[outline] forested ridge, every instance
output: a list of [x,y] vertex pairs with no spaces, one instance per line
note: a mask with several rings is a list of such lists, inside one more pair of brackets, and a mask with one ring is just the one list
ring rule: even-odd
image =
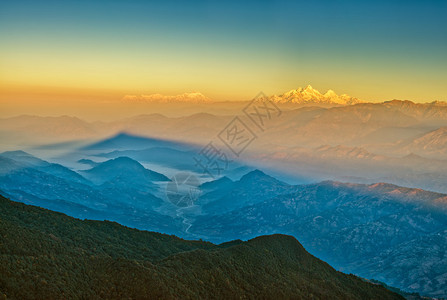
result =
[[327,264],[309,254],[294,237],[283,235],[262,236],[246,242],[238,241],[217,245],[201,241],[187,241],[174,236],[128,228],[113,222],[80,220],[52,211],[11,201],[0,196],[0,298],[13,299],[150,299],[154,298],[173,299],[261,298],[278,299],[284,298],[305,299],[402,299],[402,297],[378,285],[367,282],[355,276],[338,272]]

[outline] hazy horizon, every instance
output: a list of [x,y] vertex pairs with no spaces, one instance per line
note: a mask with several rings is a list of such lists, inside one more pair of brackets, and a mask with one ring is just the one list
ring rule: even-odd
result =
[[367,101],[376,102],[399,99],[417,102],[447,101],[446,75],[447,31],[445,13],[447,4],[443,1],[431,1],[429,5],[418,1],[406,1],[404,5],[397,1],[386,2],[366,1],[358,2],[340,1],[335,3],[328,1],[297,3],[288,1],[254,2],[189,2],[169,1],[162,3],[138,1],[105,3],[97,0],[84,7],[80,2],[68,1],[63,3],[26,1],[2,2],[0,6],[0,35],[2,42],[0,65],[0,103],[2,114],[15,115],[24,113],[45,111],[52,114],[69,114],[81,116],[82,111],[103,109],[109,104],[109,111],[122,109],[113,105],[126,95],[158,94],[175,95],[191,92],[199,92],[216,101],[250,100],[261,91],[268,95],[279,94],[309,84],[323,92],[329,89]]
[[447,0],[314,0],[223,1],[207,0],[84,0],[0,1],[0,299],[107,299],[243,299],[429,299],[447,298]]
[[[46,96],[39,100],[32,101],[25,104],[19,102],[19,98],[12,102],[7,98],[1,97],[0,101],[2,109],[0,112],[0,118],[8,118],[26,115],[45,117],[54,117],[67,116],[79,118],[90,122],[97,121],[110,121],[142,115],[161,114],[170,117],[177,117],[190,115],[203,112],[219,115],[231,115],[238,111],[239,104],[247,103],[253,100],[253,97],[248,99],[228,100],[219,101],[212,99],[199,92],[190,93],[187,92],[174,95],[150,94],[152,95],[140,94],[124,95],[120,99],[98,100],[95,96],[90,99],[83,99],[75,98],[69,102],[56,97],[55,98]],[[186,94],[195,94],[197,93],[207,98],[209,102],[180,101],[176,101],[175,98]],[[442,101],[438,100],[417,102],[407,99],[391,99],[372,101],[366,101],[360,98],[365,103],[378,104],[395,100],[402,101],[410,101],[417,104],[427,104],[435,102],[447,103],[447,101]],[[152,101],[138,100],[132,101],[126,100],[126,97],[140,97],[159,96],[161,100],[165,97],[174,98],[173,102],[168,103],[156,99]],[[287,106],[287,110],[294,109],[298,109],[304,106],[320,106],[321,104],[317,102],[313,103],[311,99],[307,104],[282,103]],[[290,91],[288,90],[277,94],[280,95]],[[107,110],[108,114],[104,114],[104,110]],[[340,96],[344,93],[336,93]],[[348,95],[357,98],[356,95]]]

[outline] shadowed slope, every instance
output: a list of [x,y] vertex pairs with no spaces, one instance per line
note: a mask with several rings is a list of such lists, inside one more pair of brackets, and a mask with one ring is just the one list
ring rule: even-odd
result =
[[204,242],[187,241],[171,236],[127,228],[111,222],[81,221],[62,214],[10,201],[0,196],[0,285],[0,296],[25,299],[46,298],[109,298],[168,298],[237,298],[242,297],[271,298],[306,298],[310,297],[340,299],[402,299],[399,295],[393,293],[380,286],[367,283],[356,277],[338,272],[325,263],[308,254],[293,237],[278,235],[260,237],[249,241],[217,246]]

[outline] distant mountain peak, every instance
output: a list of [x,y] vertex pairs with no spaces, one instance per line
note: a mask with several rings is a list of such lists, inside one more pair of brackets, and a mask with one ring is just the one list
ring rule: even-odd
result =
[[329,89],[324,95],[326,97],[332,98],[333,97],[337,97],[337,95],[333,90]]
[[141,171],[145,170],[144,166],[139,163],[139,162],[128,157],[123,156],[119,156],[121,157],[114,158],[101,163],[89,170],[86,171],[89,172],[93,172],[101,170],[101,172],[108,172],[112,170],[127,171],[131,170],[134,171]]
[[211,99],[199,92],[191,92],[175,95],[152,94],[146,95],[125,95],[122,99],[123,101],[130,102],[149,103],[153,102],[166,103],[174,103],[178,102],[183,103],[207,103],[212,102]]
[[112,159],[111,159],[101,163],[88,170],[81,172],[91,179],[94,183],[102,183],[108,180],[115,178],[126,178],[130,181],[146,180],[151,181],[169,181],[169,178],[162,174],[151,170],[147,169],[137,161],[128,157],[122,156]]
[[11,151],[7,151],[0,153],[0,155],[5,156],[15,156],[15,157],[19,156],[34,157],[34,156],[22,150],[13,150]]
[[116,163],[127,163],[142,166],[139,162],[128,157],[124,156],[121,156],[114,159],[109,160],[112,161]]
[[12,151],[6,151],[2,153],[0,153],[0,156],[17,161],[17,162],[31,164],[31,165],[40,166],[49,165],[49,163],[26,152],[21,150],[16,150]]
[[269,176],[267,175],[262,171],[258,169],[256,169],[254,170],[249,172],[241,177],[241,179],[246,178],[261,176]]
[[268,98],[276,103],[280,103],[284,104],[286,103],[303,104],[316,104],[339,105],[350,105],[364,102],[356,98],[352,97],[345,94],[337,95],[332,89],[328,90],[325,94],[321,94],[318,90],[314,89],[311,85],[307,85],[304,89],[300,87],[295,90],[291,90],[281,95],[274,95]]
[[229,183],[234,182],[231,179],[226,176],[222,176],[224,177],[220,177],[220,178],[215,180],[214,182],[219,183]]
[[244,175],[240,178],[239,183],[244,184],[249,184],[253,183],[254,184],[258,184],[262,181],[264,182],[268,182],[283,185],[287,185],[287,184],[281,181],[280,181],[273,177],[266,174],[262,171],[258,169],[254,169],[256,170],[251,171]]
[[202,184],[201,184],[200,188],[205,189],[213,189],[225,187],[232,184],[233,182],[231,179],[226,176],[224,176],[215,180],[206,182]]

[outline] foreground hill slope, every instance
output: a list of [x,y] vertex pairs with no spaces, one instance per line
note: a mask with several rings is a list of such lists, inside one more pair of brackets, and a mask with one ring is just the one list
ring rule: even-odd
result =
[[15,299],[105,298],[166,298],[244,298],[249,297],[262,298],[369,299],[402,299],[398,295],[380,286],[366,282],[352,275],[347,275],[336,271],[327,264],[310,255],[294,237],[280,235],[264,236],[245,242],[237,241],[219,245],[198,241],[188,241],[172,236],[132,229],[111,222],[83,221],[55,212],[14,202],[0,196],[0,296]]

